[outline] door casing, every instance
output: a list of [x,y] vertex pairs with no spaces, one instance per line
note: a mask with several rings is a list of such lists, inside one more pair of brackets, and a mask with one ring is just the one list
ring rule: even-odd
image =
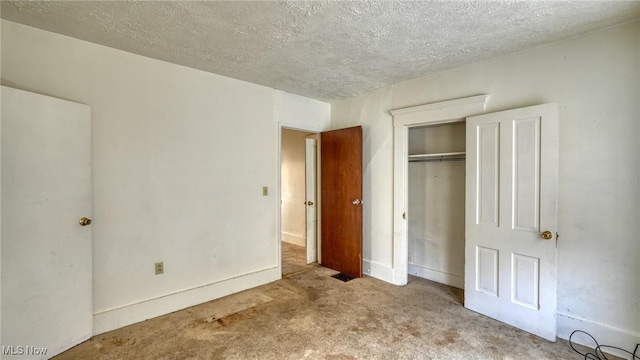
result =
[[484,113],[487,100],[489,96],[485,94],[469,97],[392,110],[390,112],[394,120],[393,176],[394,180],[393,209],[393,256],[391,273],[370,274],[397,285],[405,285],[408,281],[408,229],[407,225],[408,193],[408,129],[414,127],[442,124],[461,121],[467,117]]

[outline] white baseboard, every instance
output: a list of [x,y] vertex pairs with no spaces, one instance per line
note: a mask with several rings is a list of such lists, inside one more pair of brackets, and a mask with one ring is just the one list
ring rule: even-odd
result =
[[393,273],[392,268],[388,265],[383,264],[375,261],[365,259],[363,262],[363,274],[374,277],[387,282],[394,284]]
[[[576,330],[584,331],[590,334],[597,340],[600,345],[606,345],[615,346],[633,352],[636,344],[640,343],[640,333],[636,333],[589,320],[565,313],[557,313],[557,337],[568,340],[572,332]],[[586,336],[576,334],[573,338],[573,342],[593,348],[595,346],[592,340]],[[627,359],[630,355],[609,349],[604,349],[604,352]]]
[[423,278],[436,282],[461,289],[464,289],[464,277],[432,269],[422,266],[414,264],[409,263],[408,268],[408,274],[416,276]]
[[282,241],[296,245],[301,246],[306,246],[306,237],[286,232],[282,231],[281,234],[281,241]]
[[93,334],[96,335],[129,325],[209,301],[278,280],[281,276],[279,267],[273,267],[209,284],[150,299],[127,305],[99,312],[93,315]]

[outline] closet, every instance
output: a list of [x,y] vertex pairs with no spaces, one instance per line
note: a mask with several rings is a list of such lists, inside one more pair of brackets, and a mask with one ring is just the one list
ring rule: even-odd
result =
[[409,274],[463,289],[464,285],[465,231],[465,121],[410,128],[408,138],[408,268]]

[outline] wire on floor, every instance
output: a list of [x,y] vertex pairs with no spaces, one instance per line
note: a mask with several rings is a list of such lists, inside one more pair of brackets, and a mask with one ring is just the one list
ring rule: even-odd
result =
[[[639,350],[640,344],[637,344],[633,352],[628,351],[619,347],[606,345],[600,345],[592,335],[584,331],[578,330],[574,330],[569,337],[569,343],[572,349],[577,353],[583,356],[585,360],[608,360],[608,359],[602,350],[605,349],[614,349],[630,355],[633,357],[629,360],[640,360],[640,354]],[[592,339],[595,344],[594,353],[586,352],[588,353],[583,353],[579,351],[575,348],[573,343],[572,338],[576,333],[581,333],[586,335]]]

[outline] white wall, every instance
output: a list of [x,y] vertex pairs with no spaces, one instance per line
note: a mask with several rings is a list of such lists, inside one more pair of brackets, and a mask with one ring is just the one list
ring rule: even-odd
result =
[[[39,30],[2,20],[2,84],[87,104],[92,109],[94,250],[94,332],[99,333],[274,280],[279,278],[277,233],[278,217],[279,121],[323,130],[329,122],[329,104],[264,87],[132,54]],[[154,276],[154,264],[164,260],[165,274]],[[269,186],[270,196],[262,197],[262,186]]]
[[276,91],[274,95],[274,118],[279,122],[280,126],[300,130],[314,132],[320,132],[329,128],[330,124],[330,104],[301,96],[287,93],[283,91]]
[[566,338],[574,328],[587,330],[596,336],[600,343],[633,348],[640,339],[640,240],[640,184],[640,140],[640,26],[637,21],[581,37],[446,71],[382,88],[357,97],[332,103],[332,129],[362,124],[364,132],[364,269],[381,278],[387,278],[392,265],[392,197],[393,191],[392,142],[392,118],[388,110],[486,93],[490,95],[487,105],[487,112],[552,102],[558,103],[560,120],[559,229],[558,260],[559,268],[558,301],[558,326],[560,336]]
[[287,242],[301,246],[306,246],[306,205],[304,204],[306,200],[306,171],[305,161],[306,159],[306,139],[311,133],[287,129],[283,129],[281,137],[281,235],[281,240]]

